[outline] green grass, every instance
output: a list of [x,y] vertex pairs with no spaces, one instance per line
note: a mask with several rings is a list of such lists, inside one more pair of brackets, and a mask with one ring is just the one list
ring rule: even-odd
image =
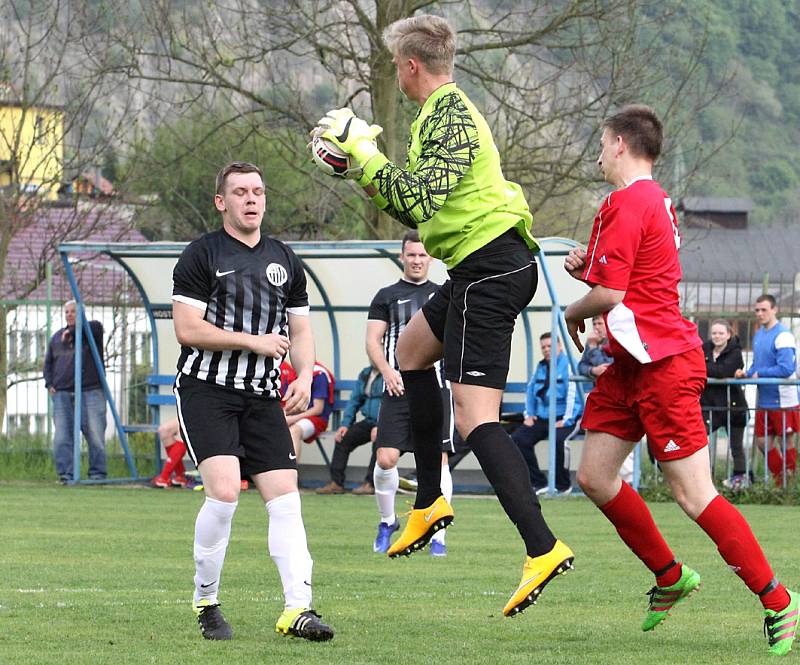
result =
[[[203,495],[193,492],[114,487],[67,488],[33,483],[0,484],[3,544],[0,561],[0,662],[11,665],[224,663],[373,664],[637,663],[750,663],[766,661],[766,641],[761,635],[761,606],[720,560],[711,541],[672,504],[655,504],[652,510],[677,554],[702,573],[705,585],[658,630],[644,635],[639,629],[652,579],[602,516],[585,498],[545,501],[545,514],[557,533],[576,550],[576,570],[551,583],[539,604],[515,619],[502,618],[501,609],[518,581],[524,554],[517,534],[493,498],[455,499],[456,522],[448,532],[449,557],[435,560],[423,552],[406,560],[391,560],[371,552],[377,513],[372,497],[302,497],[314,571],[315,606],[338,632],[332,643],[317,644],[284,638],[274,633],[274,623],[283,605],[278,575],[266,552],[265,508],[254,491],[241,496],[223,577],[221,597],[236,638],[227,644],[202,640],[191,612],[193,521]],[[796,587],[800,581],[796,542],[797,507],[743,506],[780,577]]]

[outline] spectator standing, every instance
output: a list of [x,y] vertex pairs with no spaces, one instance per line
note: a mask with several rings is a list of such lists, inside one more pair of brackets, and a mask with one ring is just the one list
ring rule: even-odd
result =
[[[728,488],[739,490],[749,485],[749,478],[746,474],[746,463],[743,444],[744,430],[747,419],[747,405],[742,387],[738,385],[707,385],[701,396],[701,404],[708,433],[710,434],[724,427],[728,434],[730,448],[733,461],[733,469],[731,477],[724,480],[723,484]],[[710,330],[710,339],[704,342],[703,346],[708,378],[732,378],[744,366],[740,343],[737,337],[732,335],[732,329],[728,320],[718,319],[712,322]]]
[[[777,485],[782,486],[784,460],[782,452],[782,439],[786,437],[786,468],[791,474],[796,471],[797,454],[792,435],[800,430],[800,417],[798,413],[798,388],[793,385],[761,385],[758,389],[755,429],[756,442],[760,450],[766,451],[767,465]],[[753,362],[747,370],[737,370],[736,377],[795,379],[797,362],[795,336],[777,319],[778,309],[775,298],[767,293],[757,298],[754,309],[756,321],[760,326],[753,337]],[[771,448],[768,439],[771,435],[772,441]]]
[[[64,304],[65,327],[57,331],[50,340],[45,359],[44,372],[45,385],[53,401],[53,414],[55,427],[54,442],[54,461],[59,479],[63,484],[73,479],[73,444],[75,383],[75,333],[77,306],[73,299]],[[99,372],[91,355],[87,335],[91,333],[103,362],[103,326],[98,320],[89,321],[89,330],[85,331],[82,344],[81,381],[81,430],[88,444],[89,458],[89,480],[105,480],[107,473],[105,445],[106,403]]]
[[[524,420],[523,424],[513,432],[512,438],[522,453],[528,465],[531,483],[538,496],[547,492],[548,479],[540,469],[536,457],[534,447],[540,441],[549,439],[549,411],[551,382],[550,377],[550,362],[552,346],[552,339],[550,331],[540,336],[540,345],[543,356],[528,384]],[[568,360],[559,341],[556,362],[557,372],[556,383],[556,436],[555,485],[558,495],[565,496],[571,493],[571,483],[569,471],[565,462],[565,439],[573,431],[576,422],[582,412],[582,402],[575,383],[569,381],[570,370]]]
[[[317,494],[343,494],[345,490],[346,469],[350,454],[357,448],[366,443],[375,441],[377,433],[377,420],[384,389],[383,377],[377,368],[371,365],[362,369],[358,376],[355,387],[351,393],[348,404],[342,417],[341,425],[335,433],[335,445],[330,468],[331,480],[328,484],[317,490]],[[364,482],[353,490],[353,494],[374,494],[373,475],[376,456],[374,445]],[[360,411],[362,418],[356,422],[356,416]]]

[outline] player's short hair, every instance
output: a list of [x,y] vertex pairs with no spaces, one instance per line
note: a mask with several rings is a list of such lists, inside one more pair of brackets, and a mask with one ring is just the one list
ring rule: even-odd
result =
[[224,189],[228,176],[233,173],[256,173],[261,177],[263,183],[263,173],[259,167],[249,162],[240,162],[232,162],[223,167],[218,173],[216,177],[216,183],[215,195],[223,195]]
[[398,20],[389,25],[383,32],[383,40],[391,54],[415,59],[422,63],[431,74],[452,74],[455,51],[455,32],[446,20],[437,16],[424,14]]
[[720,325],[724,326],[727,330],[729,334],[733,335],[733,328],[731,324],[728,320],[719,318],[712,321],[710,325],[709,329],[716,325]]
[[762,294],[756,299],[756,303],[763,302],[769,302],[772,309],[775,309],[777,306],[777,302],[774,296],[770,294]]
[[539,340],[540,342],[546,339],[550,339],[552,336],[551,332],[547,331],[549,332],[545,332],[540,335]]
[[401,248],[401,253],[404,253],[406,244],[410,242],[415,243],[421,242],[419,234],[416,229],[412,229],[405,233],[402,239]]
[[603,127],[617,135],[622,136],[631,152],[634,156],[647,158],[654,161],[658,158],[661,152],[663,139],[663,125],[652,108],[638,103],[625,106],[617,113],[604,120]]

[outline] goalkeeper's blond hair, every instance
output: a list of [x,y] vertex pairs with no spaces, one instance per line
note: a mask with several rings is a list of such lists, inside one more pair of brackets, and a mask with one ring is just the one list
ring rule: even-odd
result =
[[383,32],[383,41],[392,54],[415,59],[422,63],[431,74],[452,74],[455,49],[455,32],[446,20],[437,16],[425,14],[401,19],[390,24]]

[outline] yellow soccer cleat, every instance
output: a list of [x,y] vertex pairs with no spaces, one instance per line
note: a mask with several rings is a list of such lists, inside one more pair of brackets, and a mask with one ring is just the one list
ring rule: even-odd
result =
[[444,497],[440,496],[431,506],[421,509],[413,509],[410,513],[405,529],[397,540],[387,551],[388,556],[392,558],[399,556],[407,556],[424,547],[438,530],[445,528],[452,523],[454,515],[453,509]]
[[513,616],[520,613],[529,606],[535,603],[547,584],[558,575],[564,574],[573,567],[574,554],[570,548],[558,539],[553,548],[548,552],[535,558],[527,557],[524,566],[520,584],[515,591],[502,611],[505,616]]

